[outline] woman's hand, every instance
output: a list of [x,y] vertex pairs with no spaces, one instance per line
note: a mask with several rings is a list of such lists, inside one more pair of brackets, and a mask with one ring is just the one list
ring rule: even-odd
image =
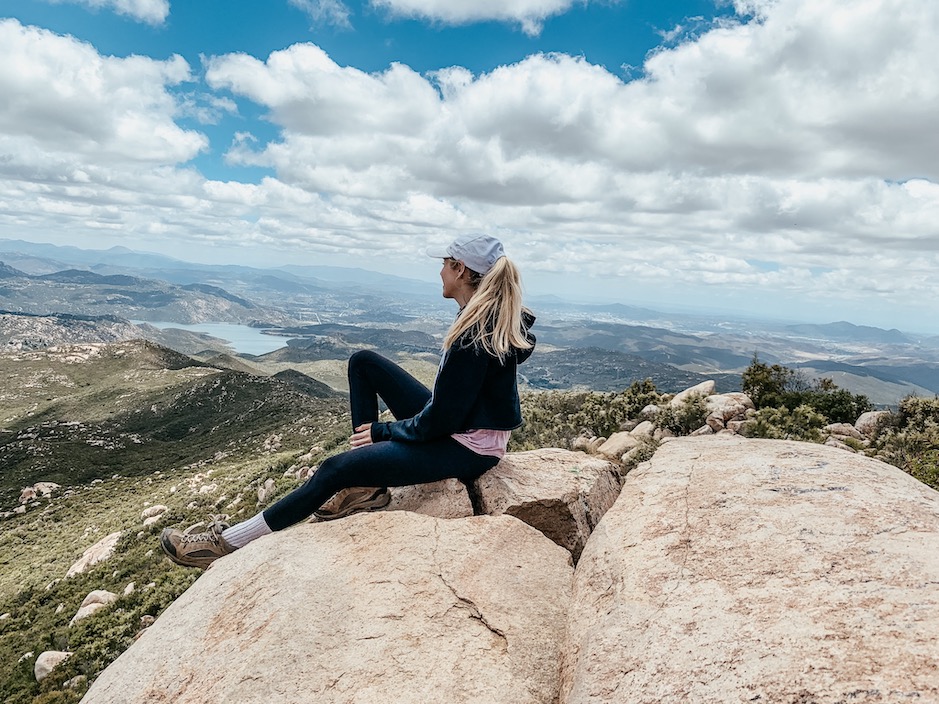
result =
[[352,448],[356,448],[366,446],[372,444],[371,434],[370,432],[371,422],[357,426],[353,435],[351,435],[349,441]]

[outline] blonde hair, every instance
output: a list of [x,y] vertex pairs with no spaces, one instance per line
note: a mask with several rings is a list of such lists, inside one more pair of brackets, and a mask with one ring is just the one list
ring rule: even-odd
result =
[[443,347],[445,351],[457,343],[464,334],[471,331],[466,346],[479,345],[488,353],[504,361],[512,349],[530,349],[532,345],[525,336],[522,325],[522,296],[520,275],[517,268],[507,257],[502,256],[486,275],[480,278],[476,272],[471,273],[471,282],[478,282],[475,292],[452,325],[444,338]]

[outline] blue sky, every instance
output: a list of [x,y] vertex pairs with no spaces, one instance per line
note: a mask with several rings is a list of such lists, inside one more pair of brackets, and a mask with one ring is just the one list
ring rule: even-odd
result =
[[662,306],[699,306],[790,319],[837,321],[938,332],[933,321],[939,288],[939,147],[939,71],[933,57],[939,10],[931,0],[752,0],[705,1],[439,0],[268,0],[261,2],[154,0],[5,0],[0,29],[0,201],[0,236],[100,248],[118,244],[199,261],[349,265],[425,278],[437,272],[420,254],[426,247],[468,231],[494,232],[521,265],[530,291]]

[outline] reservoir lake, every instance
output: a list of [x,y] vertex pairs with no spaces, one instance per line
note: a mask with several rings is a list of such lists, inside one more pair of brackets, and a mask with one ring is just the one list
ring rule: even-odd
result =
[[136,324],[148,324],[160,329],[173,328],[194,332],[203,333],[227,341],[236,352],[246,354],[259,355],[279,349],[285,346],[288,338],[263,334],[262,330],[239,324],[221,323],[184,324],[172,322],[132,321]]

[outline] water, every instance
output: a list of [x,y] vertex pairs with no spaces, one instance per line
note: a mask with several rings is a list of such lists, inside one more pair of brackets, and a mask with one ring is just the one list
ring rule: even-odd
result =
[[160,329],[173,328],[194,332],[208,334],[226,341],[238,353],[259,355],[279,349],[286,346],[287,338],[263,334],[262,330],[244,325],[227,323],[214,323],[184,324],[172,322],[132,321],[139,324],[144,322]]

